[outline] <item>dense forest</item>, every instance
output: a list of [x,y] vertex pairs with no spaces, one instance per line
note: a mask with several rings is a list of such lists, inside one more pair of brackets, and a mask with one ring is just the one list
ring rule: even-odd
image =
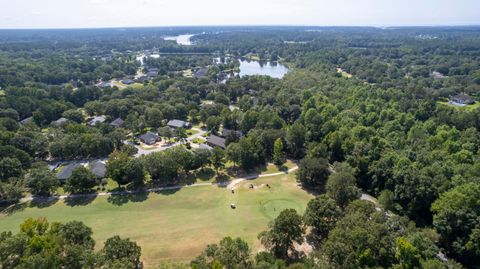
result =
[[[107,177],[137,190],[153,183],[160,186],[180,184],[185,175],[212,165],[218,174],[229,161],[245,172],[270,161],[280,165],[287,159],[298,160],[297,179],[302,187],[316,194],[303,216],[290,209],[283,211],[259,237],[266,250],[255,254],[244,240],[228,238],[210,246],[188,266],[197,268],[480,268],[480,106],[456,106],[447,101],[460,93],[480,102],[480,27],[425,28],[297,27],[199,27],[195,28],[140,28],[85,30],[0,30],[0,197],[4,208],[14,204],[27,194],[46,196],[53,194],[61,184],[68,193],[89,193],[98,183],[90,171],[83,167],[76,168],[65,182],[60,182],[48,165],[59,161],[106,158]],[[100,263],[115,269],[116,259],[108,259],[108,246],[96,254],[89,229],[81,223],[47,224],[45,220],[27,220],[18,235],[0,234],[0,268],[96,268]],[[225,129],[237,131],[227,135],[225,149],[193,149],[188,145],[137,157],[137,136],[150,132],[182,142],[187,136],[184,128],[172,131],[164,126],[173,119],[188,121],[218,135]],[[289,73],[282,80],[263,76],[236,76],[237,61],[218,63],[216,57],[234,59],[246,56],[265,61],[277,61],[289,67]],[[134,79],[136,74],[155,69],[159,72],[134,86],[101,86],[101,82]],[[163,37],[186,33],[194,34],[192,46],[182,46]],[[298,253],[292,245],[304,243],[305,237],[315,249],[309,256]],[[69,242],[67,231],[78,227],[85,231],[81,243]],[[63,259],[41,260],[41,252],[65,253]],[[69,264],[69,254],[80,255],[88,255],[84,264]],[[378,198],[380,206],[358,199],[364,193]],[[120,268],[139,268],[138,255]],[[143,65],[136,57],[149,53],[160,54],[158,58],[145,58]],[[209,70],[204,76],[186,75],[204,68]],[[109,123],[119,118],[125,122],[118,128]],[[100,116],[105,117],[101,123],[89,124],[90,120]],[[22,242],[30,242],[28,248],[19,248]],[[135,244],[115,237],[120,243]],[[56,123],[63,117],[65,124]]]

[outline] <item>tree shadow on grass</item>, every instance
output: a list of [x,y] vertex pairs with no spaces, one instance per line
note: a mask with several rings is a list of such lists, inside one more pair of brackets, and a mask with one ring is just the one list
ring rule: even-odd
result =
[[89,204],[94,201],[97,197],[97,194],[93,193],[88,195],[82,196],[72,196],[65,199],[65,204],[72,207],[77,206],[84,206]]
[[145,201],[148,197],[149,192],[144,191],[140,191],[142,192],[127,194],[114,194],[110,195],[107,199],[108,202],[114,205],[121,206],[129,202],[141,202]]
[[211,179],[215,176],[215,171],[213,169],[209,168],[204,168],[206,169],[201,170],[196,173],[196,178],[197,178],[201,181],[207,181]]
[[181,188],[174,188],[165,190],[154,191],[154,193],[164,195],[171,195],[176,194],[179,190],[180,192]]
[[15,204],[7,205],[2,205],[0,208],[0,214],[11,215],[18,212],[22,211],[29,205],[26,203],[19,203]]
[[30,202],[29,207],[44,208],[49,207],[55,204],[59,201],[59,198],[54,196],[50,197],[34,197],[32,201]]

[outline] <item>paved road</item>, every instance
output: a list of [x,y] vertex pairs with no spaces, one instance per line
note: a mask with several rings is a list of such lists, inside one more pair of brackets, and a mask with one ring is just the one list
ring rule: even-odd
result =
[[[136,157],[137,157],[150,154],[154,152],[157,152],[165,150],[169,148],[175,147],[180,145],[184,143],[181,142],[178,142],[166,145],[165,145],[151,149],[144,149],[137,145],[134,146],[139,150],[135,156]],[[191,142],[193,139],[202,137],[207,131],[196,128],[192,128],[192,130],[198,131],[198,133],[187,138],[187,142]]]

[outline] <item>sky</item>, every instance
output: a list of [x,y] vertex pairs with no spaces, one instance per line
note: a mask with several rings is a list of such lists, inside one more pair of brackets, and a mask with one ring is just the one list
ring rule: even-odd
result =
[[480,25],[480,0],[240,0],[234,1],[230,0],[0,0],[0,28],[88,28],[111,27],[166,26],[217,25],[296,25],[319,26],[397,26]]

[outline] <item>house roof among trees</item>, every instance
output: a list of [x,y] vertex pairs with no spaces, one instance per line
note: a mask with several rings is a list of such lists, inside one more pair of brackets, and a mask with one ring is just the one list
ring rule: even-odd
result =
[[475,102],[470,96],[463,94],[459,94],[454,96],[449,99],[454,102],[465,104],[471,104]]
[[89,168],[92,173],[98,178],[104,178],[106,173],[106,166],[104,162],[102,161],[98,161],[98,160],[89,163]]
[[211,135],[207,137],[207,140],[206,140],[209,145],[214,147],[217,146],[221,148],[225,148],[225,139],[215,135]]
[[63,168],[58,174],[57,172],[57,178],[61,180],[65,180],[70,177],[74,169],[82,165],[80,162],[73,162],[71,163],[70,163],[64,167]]
[[120,127],[124,124],[124,120],[120,118],[118,118],[116,119],[109,124],[116,128]]
[[159,136],[154,133],[150,132],[148,132],[144,134],[140,136],[139,135],[139,139],[145,143],[146,144],[153,144],[157,142],[160,138]]
[[91,126],[95,126],[97,123],[101,123],[105,122],[106,118],[106,116],[102,115],[100,116],[96,116],[89,121],[89,125]]
[[197,70],[194,75],[195,77],[199,78],[206,77],[208,74],[208,68],[202,68],[198,70]]
[[188,126],[189,124],[189,123],[185,121],[179,120],[173,119],[175,120],[171,120],[166,124],[170,127],[177,128],[183,128]]

